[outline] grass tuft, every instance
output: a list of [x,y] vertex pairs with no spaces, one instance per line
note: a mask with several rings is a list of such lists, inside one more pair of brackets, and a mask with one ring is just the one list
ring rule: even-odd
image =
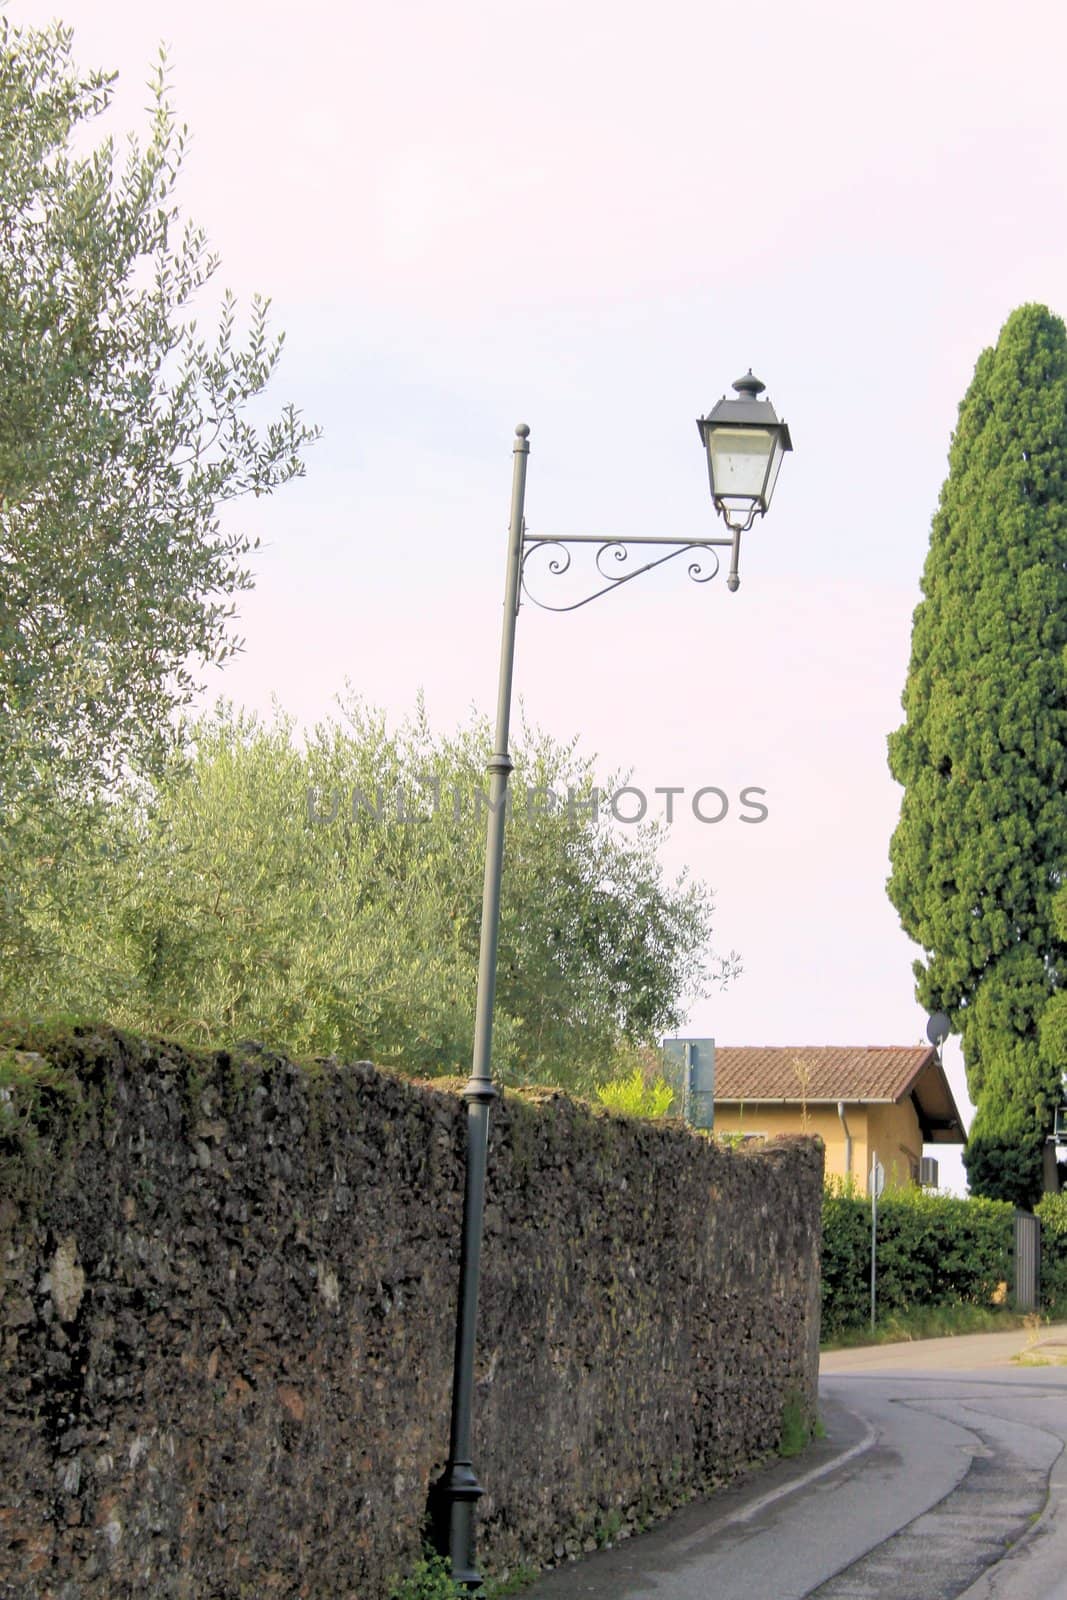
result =
[[801,1453],[812,1440],[814,1430],[808,1410],[798,1395],[789,1393],[784,1402],[781,1415],[781,1430],[778,1451],[780,1456],[788,1459]]
[[908,1312],[892,1312],[879,1319],[875,1331],[866,1323],[840,1329],[820,1347],[825,1351],[966,1334],[1009,1331],[1029,1326],[1028,1315],[1005,1308],[991,1308],[968,1303],[959,1304],[916,1308]]

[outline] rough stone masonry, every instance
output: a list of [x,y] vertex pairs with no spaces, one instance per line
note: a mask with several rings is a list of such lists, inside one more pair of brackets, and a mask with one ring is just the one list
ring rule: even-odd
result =
[[[0,1112],[0,1595],[25,1600],[381,1599],[418,1558],[429,1487],[447,1452],[466,1111],[453,1087],[412,1083],[363,1063],[294,1064],[257,1046],[200,1055],[104,1029],[82,1029],[6,1053]],[[549,1090],[507,1095],[493,1114],[476,1389],[475,1465],[487,1490],[479,1511],[479,1554],[491,1573],[547,1563],[624,1533],[723,1483],[778,1446],[785,1411],[815,1409],[822,1148],[803,1138],[734,1152],[672,1124],[614,1117]]]

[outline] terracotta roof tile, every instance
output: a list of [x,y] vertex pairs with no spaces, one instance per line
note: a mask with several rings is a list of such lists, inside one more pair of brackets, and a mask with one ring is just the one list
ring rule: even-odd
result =
[[900,1101],[935,1054],[929,1045],[906,1047],[883,1046],[861,1047],[715,1047],[715,1100],[836,1101]]

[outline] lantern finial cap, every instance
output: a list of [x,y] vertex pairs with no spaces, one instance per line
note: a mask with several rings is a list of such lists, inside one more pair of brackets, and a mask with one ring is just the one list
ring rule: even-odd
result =
[[732,386],[738,394],[751,399],[755,399],[765,390],[766,386],[763,382],[754,376],[751,368],[749,368],[747,374],[734,382]]

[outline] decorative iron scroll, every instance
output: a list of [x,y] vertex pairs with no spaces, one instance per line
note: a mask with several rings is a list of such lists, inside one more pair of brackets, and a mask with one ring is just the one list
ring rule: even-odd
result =
[[[734,539],[684,540],[665,538],[601,539],[596,536],[579,536],[568,539],[526,535],[524,539],[521,578],[522,593],[541,609],[557,612],[572,612],[639,576],[682,555],[692,555],[686,573],[694,583],[710,582],[720,570],[720,560],[713,547],[734,546]],[[583,598],[565,604],[538,597],[530,587],[531,575],[536,583],[537,572],[530,573],[530,563],[541,556],[541,576],[546,579],[563,578],[572,567],[571,547],[587,544],[597,546],[593,562],[596,578],[604,582]],[[664,553],[636,567],[629,567],[633,547],[668,547]]]

